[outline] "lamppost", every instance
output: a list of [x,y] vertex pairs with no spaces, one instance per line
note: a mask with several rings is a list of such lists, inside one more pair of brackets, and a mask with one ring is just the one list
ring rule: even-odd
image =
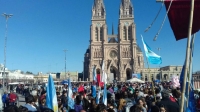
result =
[[68,50],[63,50],[65,53],[65,81],[66,79],[66,51]]
[[[159,69],[160,77],[160,82],[162,78],[162,76],[160,68],[160,63],[159,65]],[[160,50],[162,49],[158,47],[157,49],[159,53],[160,56]]]
[[7,31],[8,27],[7,22],[8,24],[8,19],[12,17],[13,15],[14,14],[9,14],[3,13],[2,16],[4,16],[6,20],[6,25],[5,38],[4,52],[4,68],[3,81],[3,93],[4,91],[4,83],[6,72],[5,74],[6,64],[6,50],[7,36]]
[[83,62],[83,81],[85,81],[84,78],[84,67],[85,69],[84,64],[84,60]]

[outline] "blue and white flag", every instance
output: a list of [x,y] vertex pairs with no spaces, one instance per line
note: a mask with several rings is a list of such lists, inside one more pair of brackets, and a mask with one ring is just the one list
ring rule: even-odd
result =
[[96,104],[99,104],[100,100],[99,102],[100,98],[101,90],[99,90],[96,98]]
[[96,71],[96,66],[94,66],[93,69],[93,81],[97,82],[97,78]]
[[96,96],[96,85],[97,81],[96,70],[96,66],[94,66],[93,69],[93,83],[91,87],[92,89],[92,95],[94,99]]
[[74,109],[74,101],[72,97],[73,93],[72,92],[72,88],[70,79],[68,79],[68,107],[69,105],[70,109]]
[[49,75],[47,87],[47,89],[46,94],[47,92],[46,99],[46,103],[47,107],[51,109],[55,112],[58,112],[58,106],[56,92],[53,79],[51,75]]
[[[189,61],[190,65],[189,63],[190,66],[189,67],[190,72],[188,71],[187,75],[186,73],[187,77],[186,86],[187,87],[183,88],[184,75],[185,71],[185,67],[186,67],[185,63],[184,63],[180,77],[180,84],[181,92],[184,88],[185,90],[185,96],[184,111],[187,112],[196,112],[195,108],[194,104],[195,105],[194,93],[193,86],[192,72],[193,54],[194,47],[193,42],[194,37],[192,37],[191,40],[190,47],[191,51],[190,56],[191,57]],[[189,80],[187,79],[190,79],[190,87],[188,83]],[[189,96],[188,93],[188,86],[189,88]],[[188,108],[186,105],[188,101]],[[189,77],[188,75],[189,73]]]
[[107,75],[104,71],[103,77],[105,78],[103,78],[104,86],[103,97],[103,101],[104,105],[108,106],[107,105],[107,86],[106,88],[107,80]]
[[162,62],[161,56],[158,55],[154,53],[151,49],[146,43],[143,39],[142,35],[141,35],[144,48],[145,53],[147,58],[149,62],[149,63],[154,64],[161,64]]
[[92,85],[92,97],[95,98],[96,98],[96,85]]
[[[189,65],[190,69],[189,77],[190,81],[190,86],[188,86],[188,81],[187,83],[186,92],[188,100],[188,106],[186,112],[196,112],[195,105],[194,107],[195,103],[194,93],[193,82],[192,74],[193,70],[193,58],[194,44],[194,37],[195,39],[194,35],[191,40],[191,41],[190,47],[191,51],[190,57],[191,56],[190,60],[191,58],[190,63],[190,67]],[[187,93],[188,87],[189,89],[189,96]]]

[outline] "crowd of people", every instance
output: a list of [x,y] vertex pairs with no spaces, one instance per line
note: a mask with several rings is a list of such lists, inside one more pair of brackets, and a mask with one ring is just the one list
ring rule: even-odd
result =
[[[72,97],[75,103],[73,108],[68,107],[68,85],[64,85],[61,87],[56,87],[56,91],[58,106],[58,112],[179,112],[180,108],[179,108],[181,97],[181,93],[179,88],[174,88],[170,87],[168,82],[154,83],[154,89],[151,83],[143,83],[145,84],[137,83],[124,83],[126,82],[111,83],[106,85],[107,93],[107,105],[104,104],[103,100],[103,96],[104,86],[100,87],[97,87],[97,93],[101,93],[98,102],[96,97],[94,98],[92,94],[93,92],[91,88],[92,83],[72,83],[72,87],[73,95]],[[2,97],[2,101],[4,105],[4,112],[53,112],[53,110],[47,107],[46,102],[46,92],[45,87],[40,86],[39,88],[24,88],[21,86],[17,86],[16,93],[21,94],[24,96],[26,104],[18,107],[17,108],[16,101],[18,98],[16,94],[11,90],[9,94],[5,92]],[[197,108],[200,108],[200,101],[197,93],[195,97],[196,99],[196,104]],[[197,104],[199,100],[199,105]]]

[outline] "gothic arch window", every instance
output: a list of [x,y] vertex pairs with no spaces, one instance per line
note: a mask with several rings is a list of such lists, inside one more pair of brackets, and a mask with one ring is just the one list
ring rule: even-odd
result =
[[151,79],[153,82],[154,78],[153,73],[151,76]]
[[131,32],[131,27],[129,27],[128,30],[128,40],[131,40],[131,35],[132,37]]
[[138,64],[140,67],[140,63],[141,59],[140,61],[140,56],[138,56]]
[[160,74],[157,74],[156,77],[156,79],[160,80],[161,76],[160,78]]
[[100,74],[100,70],[99,67],[96,71],[97,74]]
[[126,40],[126,27],[124,25],[123,32],[123,40]]
[[147,75],[145,75],[145,81],[148,81]]
[[104,29],[100,28],[100,41],[104,40],[103,39],[103,30]]
[[167,80],[168,76],[167,74],[164,74],[164,79]]
[[128,80],[132,78],[131,71],[128,67],[126,70],[127,81]]
[[95,41],[98,41],[98,30],[96,26],[95,31]]

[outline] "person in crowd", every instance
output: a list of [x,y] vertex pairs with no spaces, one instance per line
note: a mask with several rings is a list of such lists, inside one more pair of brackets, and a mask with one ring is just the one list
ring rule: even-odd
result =
[[89,106],[89,101],[87,100],[84,92],[82,92],[80,93],[81,97],[81,103],[84,110],[87,110]]
[[78,95],[76,98],[76,105],[75,103],[74,108],[76,112],[80,112],[83,108],[83,106],[81,104],[82,100],[81,95]]
[[79,85],[78,91],[79,93],[84,92],[84,87],[82,83],[80,84]]
[[17,106],[13,105],[8,105],[10,106],[5,107],[4,112],[21,112]]
[[96,112],[107,112],[107,107],[103,104],[99,104],[96,109]]
[[172,90],[172,94],[176,101],[180,106],[181,103],[181,94],[180,90],[174,89]]
[[93,97],[91,100],[90,107],[89,105],[90,109],[89,107],[89,112],[96,112],[97,104],[96,105],[96,101]]
[[39,106],[40,110],[44,110],[42,109],[47,108],[46,103],[46,97],[41,97],[40,101],[40,105]]
[[64,90],[62,93],[61,97],[60,95],[61,101],[61,102],[63,105],[63,107],[67,107],[67,91]]
[[9,97],[6,91],[5,91],[2,97],[3,106],[4,108],[9,105]]
[[46,98],[46,91],[42,91],[41,94],[41,96],[39,98],[39,103],[42,101],[40,100]]
[[25,97],[26,104],[23,106],[25,107],[29,110],[27,111],[37,111],[36,107],[34,105],[34,99],[32,95],[28,95],[30,96]]
[[122,99],[119,100],[119,105],[117,111],[120,112],[125,112],[126,110],[125,106],[126,108],[126,100]]
[[33,96],[33,106],[36,107],[37,111],[40,112],[41,111],[39,105],[38,96]]
[[160,112],[168,112],[164,105],[161,105],[160,108]]
[[174,102],[169,99],[170,95],[170,91],[165,89],[161,92],[162,96],[162,100],[157,104],[160,108],[163,104],[164,108],[165,106],[166,108],[169,112],[179,112],[179,106],[177,102]]
[[22,106],[19,107],[20,112],[28,112],[28,109],[26,107]]
[[9,98],[9,104],[12,105],[16,105],[17,97],[18,96],[14,93],[12,92],[14,91],[10,91]]
[[138,105],[141,107],[142,107],[143,112],[147,112],[147,106],[144,98],[140,98],[138,101]]

